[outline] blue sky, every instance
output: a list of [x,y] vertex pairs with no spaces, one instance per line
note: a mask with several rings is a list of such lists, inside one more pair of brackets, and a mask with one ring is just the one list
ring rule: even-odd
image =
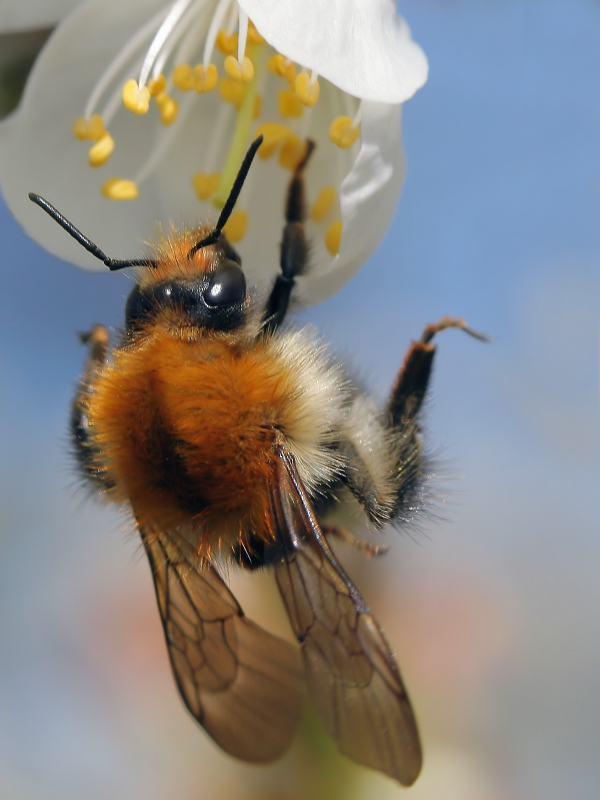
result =
[[[475,679],[464,665],[444,696],[443,717],[424,711],[424,740],[431,759],[413,797],[434,796],[436,776],[458,774],[465,783],[462,798],[586,799],[595,795],[599,786],[600,708],[597,686],[600,669],[600,491],[600,430],[598,384],[600,278],[600,2],[593,0],[402,0],[400,9],[430,59],[430,81],[404,108],[404,134],[409,173],[396,217],[380,249],[353,281],[328,302],[303,314],[382,396],[389,387],[410,339],[443,314],[464,316],[493,340],[485,346],[452,330],[441,337],[426,428],[432,451],[440,452],[449,481],[440,489],[438,512],[414,538],[395,537],[384,567],[366,566],[373,585],[385,575],[387,602],[407,599],[420,614],[442,615],[449,598],[480,597],[483,617],[457,631],[472,643],[472,664],[484,664]],[[78,649],[82,630],[104,630],[89,595],[107,584],[126,596],[132,581],[154,603],[133,542],[119,531],[120,522],[73,492],[65,431],[69,400],[84,356],[75,334],[96,322],[119,325],[128,282],[123,277],[85,273],[53,259],[25,237],[2,206],[0,213],[3,290],[0,296],[1,441],[0,626],[0,784],[6,797],[78,797],[85,782],[102,778],[105,796],[160,797],[141,752],[148,743],[137,729],[137,756],[125,759],[111,734],[114,718],[93,699],[89,665],[99,663],[93,641]],[[426,708],[433,691],[406,653],[405,677],[417,686],[417,707]],[[76,748],[83,781],[61,769],[61,757]],[[181,770],[182,756],[168,752],[159,762],[165,776]],[[389,611],[381,611],[384,626],[403,638]],[[387,781],[377,796],[397,796]],[[447,774],[443,751],[459,771]]]

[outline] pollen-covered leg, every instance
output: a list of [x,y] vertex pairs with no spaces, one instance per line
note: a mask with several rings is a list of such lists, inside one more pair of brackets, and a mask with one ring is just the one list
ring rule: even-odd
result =
[[106,362],[109,344],[109,337],[107,329],[103,326],[97,325],[89,332],[80,335],[81,341],[88,346],[88,356],[83,374],[71,407],[70,429],[76,457],[85,475],[92,480],[102,483],[106,486],[107,482],[106,476],[99,463],[99,451],[93,439],[90,429],[88,417],[88,399],[90,394],[94,389],[94,385],[98,372]]
[[301,275],[306,265],[308,252],[304,225],[306,217],[303,172],[314,149],[314,142],[308,140],[305,156],[298,165],[289,184],[285,216],[286,222],[283,233],[280,258],[281,274],[277,276],[276,280],[268,300],[264,316],[264,329],[268,332],[273,332],[281,325],[287,312],[291,294],[297,276]]

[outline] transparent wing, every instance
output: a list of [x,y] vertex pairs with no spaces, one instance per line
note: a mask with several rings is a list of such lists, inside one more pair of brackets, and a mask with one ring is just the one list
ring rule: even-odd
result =
[[416,722],[396,662],[382,631],[360,595],[337,562],[321,530],[291,455],[282,449],[279,454],[277,491],[273,501],[280,528],[288,538],[288,556],[276,566],[276,579],[294,631],[300,641],[309,689],[322,724],[336,742],[341,752],[362,764],[385,773],[406,785],[411,785],[420,773],[422,758]]
[[193,549],[184,541],[175,542],[167,535],[156,536],[142,532],[142,539],[151,564],[157,598],[171,662],[177,685],[187,708],[209,734],[225,751],[238,758],[255,762],[268,762],[282,755],[289,745],[301,716],[304,687],[299,652],[295,646],[267,632],[248,619],[214,567],[201,562]]

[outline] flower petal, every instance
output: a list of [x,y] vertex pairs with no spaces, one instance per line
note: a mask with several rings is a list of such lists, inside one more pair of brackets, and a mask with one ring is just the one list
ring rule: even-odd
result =
[[5,33],[11,31],[23,31],[29,29],[35,29],[53,26],[69,13],[81,0],[28,0],[5,0],[0,6],[0,32]]
[[[123,3],[116,0],[91,0],[80,5],[59,25],[38,58],[30,75],[19,110],[0,124],[0,173],[2,193],[10,209],[29,235],[58,257],[90,269],[103,270],[103,265],[89,254],[28,200],[27,192],[36,192],[44,196],[112,257],[131,258],[137,255],[142,241],[154,238],[160,209],[160,202],[156,192],[148,192],[148,202],[127,204],[126,214],[122,205],[100,198],[96,171],[84,166],[88,156],[77,152],[77,144],[71,132],[74,120],[82,113],[90,90],[108,63],[139,27],[141,14],[153,15],[164,6],[164,0],[138,0],[134,3]],[[140,146],[141,132],[134,126],[114,132],[121,149],[128,152]],[[114,25],[116,13],[120,24]]]
[[311,266],[309,274],[298,279],[297,297],[300,305],[312,305],[334,294],[357,272],[378,246],[392,219],[405,175],[405,159],[401,139],[401,106],[363,101],[361,129],[362,137],[360,150],[354,165],[342,182],[340,197],[343,229],[339,255],[332,259],[323,246],[311,242]]
[[401,103],[410,98],[426,81],[428,70],[427,59],[419,46],[412,41],[408,26],[397,13],[394,0],[282,0],[239,0],[240,5],[253,21],[257,29],[272,46],[292,60],[319,73],[341,89],[359,98],[391,103]]

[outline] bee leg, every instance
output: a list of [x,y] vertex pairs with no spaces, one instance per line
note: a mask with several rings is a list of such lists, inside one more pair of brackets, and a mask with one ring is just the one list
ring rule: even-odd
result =
[[342,477],[342,481],[363,509],[369,520],[375,527],[380,527],[390,519],[390,502],[386,495],[386,487],[378,483],[371,471],[365,454],[360,452],[355,442],[346,439],[340,443],[338,450],[345,463],[345,468]]
[[306,154],[296,168],[289,185],[285,214],[285,224],[281,246],[280,257],[281,273],[276,279],[266,305],[263,328],[268,333],[272,333],[280,327],[286,315],[289,305],[291,293],[297,276],[302,274],[307,263],[308,251],[304,224],[306,216],[305,205],[303,171],[316,144],[308,139]]
[[377,545],[366,541],[357,536],[346,528],[329,525],[322,525],[323,533],[327,536],[334,536],[347,546],[359,551],[363,555],[368,558],[385,554],[389,549],[387,545]]
[[402,429],[410,428],[414,426],[428,388],[436,346],[430,343],[436,334],[448,328],[457,328],[482,341],[488,341],[487,337],[468,327],[464,319],[460,318],[443,317],[435,324],[426,326],[420,339],[411,344],[392,390],[388,405],[388,411],[392,426]]
[[409,521],[413,519],[415,511],[422,505],[421,489],[424,479],[425,466],[423,461],[418,418],[429,384],[436,347],[431,342],[436,334],[448,328],[457,328],[482,341],[487,341],[487,337],[468,327],[463,319],[458,318],[442,317],[437,324],[426,326],[420,339],[411,344],[392,390],[388,404],[388,417],[391,430],[396,437],[399,447],[398,461],[395,469],[397,480],[396,497],[392,517]]
[[109,343],[109,337],[107,329],[97,324],[89,333],[80,334],[81,341],[88,346],[88,356],[85,366],[84,373],[79,383],[71,408],[70,427],[71,437],[78,462],[86,477],[102,483],[106,486],[106,476],[100,464],[100,452],[91,435],[88,417],[88,397],[93,390],[96,374],[106,361]]

